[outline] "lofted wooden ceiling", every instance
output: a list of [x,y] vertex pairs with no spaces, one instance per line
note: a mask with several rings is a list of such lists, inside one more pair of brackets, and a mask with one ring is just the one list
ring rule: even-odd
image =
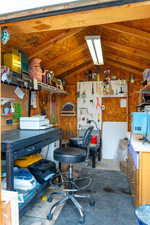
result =
[[13,47],[19,49],[24,52],[28,54],[29,58],[38,57],[42,59],[42,66],[46,69],[53,70],[56,77],[66,77],[75,73],[83,71],[87,72],[87,70],[95,68],[92,62],[91,57],[84,38],[87,35],[100,35],[102,40],[102,45],[105,65],[126,71],[140,76],[145,68],[150,68],[150,19],[145,19],[143,20],[139,20],[124,22],[110,24],[106,24],[93,26],[76,28],[61,30],[37,32],[25,33],[17,32],[17,28],[10,26],[11,38],[7,45],[3,46],[2,50],[4,51],[9,49]]

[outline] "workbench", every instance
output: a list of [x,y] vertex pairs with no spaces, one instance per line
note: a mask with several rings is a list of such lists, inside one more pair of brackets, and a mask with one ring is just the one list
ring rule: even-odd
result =
[[[8,131],[2,132],[2,141],[1,139],[2,145],[2,152],[7,155],[6,156],[6,160],[7,184],[7,190],[14,190],[14,160],[19,159],[19,158],[24,156],[29,155],[36,153],[42,148],[47,145],[52,143],[59,139],[60,139],[61,134],[61,130],[58,128],[48,128],[50,129],[40,130],[19,130],[19,129]],[[22,215],[29,204],[30,203],[34,201],[41,196],[49,184],[49,182],[45,182],[44,184],[40,186],[39,191],[38,189],[33,197],[23,204],[19,210]]]

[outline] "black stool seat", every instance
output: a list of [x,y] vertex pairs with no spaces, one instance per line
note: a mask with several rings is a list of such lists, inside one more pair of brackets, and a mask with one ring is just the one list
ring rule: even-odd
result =
[[78,163],[82,162],[86,160],[86,151],[78,148],[68,147],[64,148],[60,148],[54,151],[54,159],[57,161],[64,163]]

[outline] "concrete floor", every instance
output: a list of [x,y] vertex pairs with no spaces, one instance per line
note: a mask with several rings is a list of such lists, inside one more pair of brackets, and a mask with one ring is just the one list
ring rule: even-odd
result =
[[[56,220],[60,213],[63,206],[59,208],[58,208],[52,221],[48,221],[47,219],[47,215],[49,212],[49,210],[54,203],[55,201],[59,200],[59,197],[57,195],[56,199],[54,199],[52,203],[47,202],[46,200],[41,200],[37,201],[37,203],[33,205],[32,209],[27,211],[25,215],[20,219],[20,225],[54,225]],[[102,161],[101,162],[97,162],[96,167],[96,169],[114,170],[120,170],[119,167],[119,163],[115,160],[106,159],[102,159]],[[79,164],[78,166],[74,166],[77,168],[77,172],[78,174],[78,170],[82,169],[82,167],[86,168],[85,164]],[[51,188],[48,188],[50,189],[46,192],[46,196],[50,196],[48,195],[55,189]],[[91,167],[90,165],[87,167]]]

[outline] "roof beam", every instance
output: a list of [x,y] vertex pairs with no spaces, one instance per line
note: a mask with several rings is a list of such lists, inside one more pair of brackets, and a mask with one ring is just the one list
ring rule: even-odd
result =
[[102,45],[105,47],[110,47],[108,48],[114,49],[118,51],[123,52],[134,56],[143,57],[141,58],[148,59],[149,61],[150,57],[150,53],[136,48],[130,47],[128,47],[124,45],[119,44],[114,42],[102,40]]
[[38,50],[36,50],[36,52],[29,56],[29,59],[36,57],[40,54],[43,53],[52,47],[54,46],[52,45],[59,43],[57,42],[61,42],[72,36],[76,35],[78,33],[83,30],[82,28],[78,28],[78,29],[71,30],[67,30],[63,32],[55,37],[44,43],[39,46],[38,45]]
[[139,76],[140,75],[142,75],[142,71],[134,69],[126,65],[118,63],[119,62],[114,62],[113,60],[107,59],[106,58],[105,63],[109,65],[118,68],[116,69],[124,70],[130,73],[132,73]]
[[118,56],[114,54],[112,54],[106,51],[104,51],[104,60],[105,58],[107,59],[111,59],[117,62],[126,64],[133,67],[144,70],[144,69],[149,67],[150,65],[144,65],[140,63],[142,62],[138,62],[134,61],[134,57],[133,60],[121,57],[122,56]]
[[105,8],[101,8],[90,10],[85,11],[68,13],[59,15],[51,15],[44,18],[32,19],[31,19],[27,21],[22,21],[9,23],[5,23],[5,25],[10,26],[15,26],[14,29],[17,33],[22,33],[40,32],[45,31],[66,29],[78,27],[85,27],[95,25],[105,24],[126,21],[141,19],[145,19],[150,17],[150,1],[143,1],[141,2],[133,3],[116,6]]
[[143,40],[150,41],[150,33],[134,28],[119,24],[111,24],[107,25],[102,25],[102,27],[106,28],[106,29],[114,31],[124,33],[122,34],[128,35],[132,37],[133,36],[137,38],[139,38]]
[[[83,44],[78,47],[79,48],[75,47],[77,48],[72,48],[71,51],[66,52],[64,56],[64,53],[63,55],[59,55],[59,56],[52,59],[51,58],[51,62],[49,64],[50,67],[52,67],[58,64],[59,62],[64,61],[64,60],[69,58],[75,55],[80,53],[80,52],[84,51],[87,45],[86,44],[86,43]],[[46,60],[45,63],[46,65]]]
[[85,70],[87,70],[93,66],[95,65],[91,62],[91,60],[88,61],[83,63],[75,67],[74,68],[67,71],[63,73],[56,77],[65,78],[66,77],[75,75],[76,73],[80,73],[84,71]]

